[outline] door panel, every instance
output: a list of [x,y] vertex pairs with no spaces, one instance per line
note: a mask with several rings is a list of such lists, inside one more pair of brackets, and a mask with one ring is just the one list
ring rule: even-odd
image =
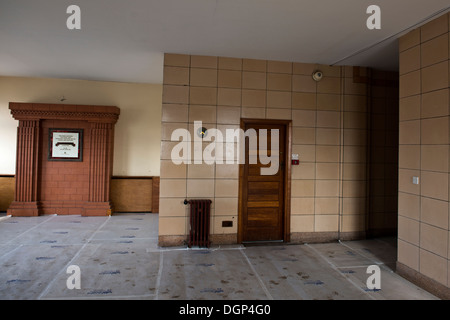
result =
[[[284,234],[285,165],[285,152],[286,126],[282,124],[273,124],[267,122],[263,123],[246,123],[243,130],[254,129],[258,132],[258,142],[256,145],[256,150],[250,148],[251,144],[246,139],[245,152],[246,160],[243,166],[243,171],[241,184],[242,188],[241,192],[242,202],[241,214],[242,232],[241,238],[243,242],[250,241],[274,241],[283,240]],[[269,168],[271,164],[262,164],[260,161],[260,154],[270,156],[272,161],[278,161],[278,171],[273,175],[261,175],[261,168]],[[271,154],[271,130],[279,130],[279,149],[278,154]],[[260,129],[267,129],[267,148],[260,149]],[[249,156],[256,156],[257,163],[249,164]]]

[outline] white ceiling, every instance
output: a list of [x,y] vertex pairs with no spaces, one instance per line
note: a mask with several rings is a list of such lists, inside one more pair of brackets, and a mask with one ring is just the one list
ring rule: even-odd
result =
[[[230,0],[4,0],[0,0],[0,75],[80,79],[129,82],[162,83],[163,52],[290,61],[327,64],[358,65],[390,70],[398,68],[397,40],[399,35],[450,6],[449,0]],[[370,30],[366,27],[367,7],[373,3],[381,7],[381,30]],[[77,4],[81,10],[81,30],[67,30],[67,6]]]

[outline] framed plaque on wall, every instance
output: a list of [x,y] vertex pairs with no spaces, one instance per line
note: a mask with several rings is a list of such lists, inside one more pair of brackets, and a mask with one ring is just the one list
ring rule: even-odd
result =
[[49,149],[48,160],[53,161],[82,161],[83,132],[83,129],[57,129],[49,128]]

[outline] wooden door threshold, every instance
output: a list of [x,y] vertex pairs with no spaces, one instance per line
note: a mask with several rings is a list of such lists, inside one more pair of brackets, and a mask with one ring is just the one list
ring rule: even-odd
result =
[[244,241],[243,240],[242,245],[246,247],[257,246],[275,246],[284,245],[287,243],[283,240],[266,240],[262,241]]

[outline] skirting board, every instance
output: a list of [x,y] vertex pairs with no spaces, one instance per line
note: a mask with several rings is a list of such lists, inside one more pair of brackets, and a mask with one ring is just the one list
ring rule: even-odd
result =
[[404,278],[436,296],[444,300],[450,300],[450,288],[430,278],[407,266],[402,263],[397,261],[396,266],[396,273]]

